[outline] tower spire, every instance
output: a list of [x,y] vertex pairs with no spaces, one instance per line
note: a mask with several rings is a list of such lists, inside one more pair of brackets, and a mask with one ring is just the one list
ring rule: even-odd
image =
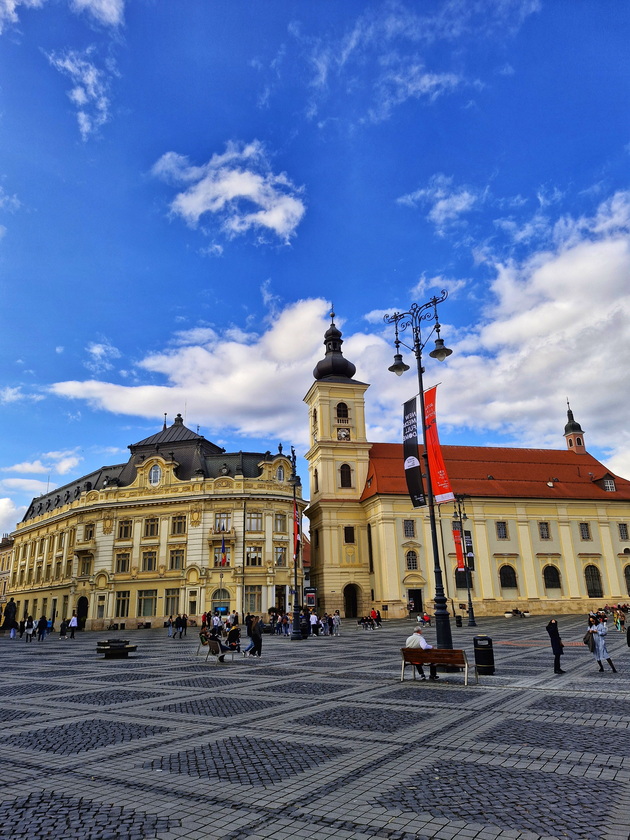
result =
[[567,397],[567,422],[565,426],[564,435],[568,449],[580,454],[586,453],[586,449],[584,443],[584,433],[580,424],[575,419]]
[[319,380],[330,377],[339,377],[348,379],[352,379],[356,371],[355,365],[348,360],[344,358],[341,348],[343,341],[341,332],[336,326],[334,321],[335,313],[332,308],[330,313],[331,323],[324,337],[324,344],[326,348],[325,358],[317,363],[313,373],[314,379]]

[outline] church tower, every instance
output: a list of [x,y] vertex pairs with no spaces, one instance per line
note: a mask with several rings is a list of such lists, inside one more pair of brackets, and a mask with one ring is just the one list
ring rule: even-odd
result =
[[310,444],[306,457],[309,464],[310,496],[311,501],[306,513],[310,520],[311,548],[311,583],[318,591],[318,608],[320,612],[332,612],[338,609],[342,615],[355,616],[369,610],[371,603],[369,556],[363,511],[360,502],[366,479],[371,445],[366,438],[364,394],[369,386],[353,378],[357,368],[342,354],[343,335],[334,323],[335,312],[331,312],[331,323],[324,336],[325,356],[313,370],[314,382],[304,398],[309,410]]
[[567,404],[568,408],[567,413],[568,422],[565,426],[564,435],[568,449],[582,455],[586,452],[584,441],[584,433],[579,423],[575,421],[573,413],[567,399]]

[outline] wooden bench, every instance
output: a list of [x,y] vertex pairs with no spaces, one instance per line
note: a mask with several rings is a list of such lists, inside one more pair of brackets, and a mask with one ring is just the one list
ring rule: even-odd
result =
[[[405,667],[408,663],[413,669],[413,678],[416,679],[416,670],[415,665],[437,665],[452,666],[464,669],[465,677],[465,685],[468,686],[468,675],[469,665],[465,651],[461,650],[432,648],[425,650],[421,648],[401,648],[402,663],[401,674],[401,681],[404,681],[405,675]],[[473,665],[476,682],[478,684],[477,667]]]
[[196,653],[196,655],[205,648],[206,656],[205,658],[206,662],[211,655],[214,659],[216,665],[219,663],[219,657],[223,656],[224,657],[230,656],[233,662],[235,650],[223,651],[222,652],[218,641],[211,639],[207,639],[205,642],[203,638],[201,638]]
[[137,650],[137,646],[129,644],[128,640],[105,640],[97,642],[97,653],[103,654],[105,659],[124,658],[128,658],[128,654]]

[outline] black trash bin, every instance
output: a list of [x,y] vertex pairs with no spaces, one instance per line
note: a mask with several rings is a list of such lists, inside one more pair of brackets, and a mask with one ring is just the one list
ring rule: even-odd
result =
[[455,621],[456,627],[462,627],[462,618],[460,615],[456,615],[455,617]]
[[477,636],[473,637],[475,662],[478,674],[483,675],[494,675],[495,672],[493,646],[492,639],[487,636]]

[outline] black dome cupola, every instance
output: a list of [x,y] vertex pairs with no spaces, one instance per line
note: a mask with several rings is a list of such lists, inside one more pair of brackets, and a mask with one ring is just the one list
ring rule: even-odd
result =
[[356,371],[355,365],[344,358],[341,348],[343,341],[341,332],[336,326],[334,322],[335,313],[332,310],[330,314],[331,320],[331,324],[324,336],[324,344],[326,348],[325,358],[318,362],[313,372],[313,377],[317,380],[333,377],[352,379]]

